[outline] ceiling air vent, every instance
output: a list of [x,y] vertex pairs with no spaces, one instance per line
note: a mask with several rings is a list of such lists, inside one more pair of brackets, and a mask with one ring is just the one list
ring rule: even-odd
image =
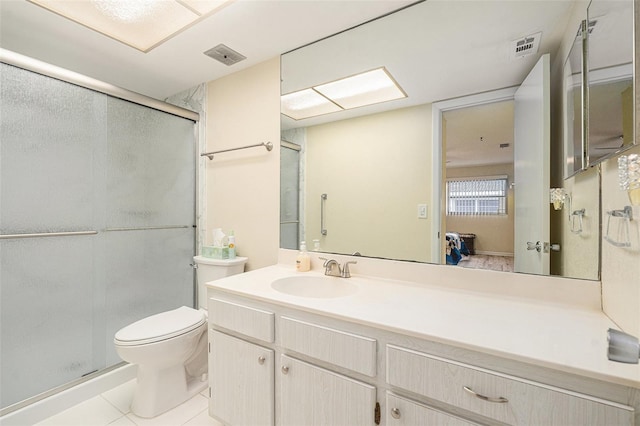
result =
[[224,45],[225,44],[220,44],[215,47],[203,53],[206,55],[228,66],[230,66],[247,58],[246,57]]
[[540,40],[542,33],[540,32],[535,34],[529,35],[511,42],[511,58],[519,58],[534,54],[538,52]]

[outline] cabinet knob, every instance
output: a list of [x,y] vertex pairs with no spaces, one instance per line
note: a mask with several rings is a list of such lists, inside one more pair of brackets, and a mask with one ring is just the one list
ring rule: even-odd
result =
[[260,356],[259,358],[258,356],[258,363],[261,365],[263,365],[266,359],[264,356]]
[[391,416],[395,419],[399,419],[401,416],[400,410],[397,408],[392,408],[391,411]]
[[289,367],[283,365],[281,368],[282,373],[286,375],[289,371]]

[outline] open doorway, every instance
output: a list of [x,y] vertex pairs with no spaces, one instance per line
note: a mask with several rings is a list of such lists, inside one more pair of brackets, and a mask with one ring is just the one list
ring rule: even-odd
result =
[[494,102],[443,111],[442,120],[443,152],[445,161],[443,173],[445,183],[443,196],[446,263],[465,267],[513,272],[514,268],[514,133],[514,100]]

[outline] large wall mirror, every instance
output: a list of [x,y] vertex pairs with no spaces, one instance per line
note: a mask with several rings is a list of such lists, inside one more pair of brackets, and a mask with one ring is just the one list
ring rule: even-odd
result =
[[[297,249],[303,239],[309,248],[329,253],[350,254],[410,261],[444,263],[446,259],[445,230],[461,240],[470,254],[454,266],[509,270],[514,269],[514,225],[520,213],[512,201],[519,196],[513,157],[515,127],[513,95],[545,53],[551,53],[551,69],[558,59],[553,57],[568,34],[567,26],[578,6],[572,2],[524,0],[520,1],[423,1],[355,28],[284,54],[282,60],[281,239],[282,248]],[[444,101],[495,92],[495,99],[435,113]],[[551,97],[561,104],[562,72],[551,72]],[[544,210],[551,211],[548,186],[533,195]],[[598,198],[598,178],[580,189]],[[597,265],[599,232],[596,228],[591,235]],[[563,232],[552,232],[551,242],[563,247]],[[551,250],[541,241],[540,256],[561,256]],[[456,195],[458,214],[446,212]],[[562,153],[548,160],[563,165]],[[597,271],[579,278],[599,279]],[[534,239],[528,254],[538,253]],[[461,182],[457,190],[447,180]],[[433,140],[436,127],[441,137]],[[562,144],[561,136],[550,143]],[[461,188],[473,181],[476,187]],[[361,88],[362,83],[370,83],[369,89]]]

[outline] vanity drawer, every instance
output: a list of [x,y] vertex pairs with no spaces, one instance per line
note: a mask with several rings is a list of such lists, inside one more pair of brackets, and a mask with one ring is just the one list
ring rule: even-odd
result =
[[424,426],[435,425],[458,426],[476,426],[476,423],[472,423],[430,407],[399,396],[389,392],[386,393],[386,424],[390,426]]
[[387,344],[387,382],[391,385],[493,419],[510,424],[519,425],[610,425],[633,425],[633,408],[612,402],[522,379],[403,348]]
[[252,337],[270,343],[274,342],[274,337],[275,317],[274,313],[210,297],[208,301],[208,310],[209,322],[214,325]]
[[281,345],[291,350],[346,369],[372,377],[376,377],[376,367],[377,341],[373,339],[286,317],[281,317],[280,332]]

